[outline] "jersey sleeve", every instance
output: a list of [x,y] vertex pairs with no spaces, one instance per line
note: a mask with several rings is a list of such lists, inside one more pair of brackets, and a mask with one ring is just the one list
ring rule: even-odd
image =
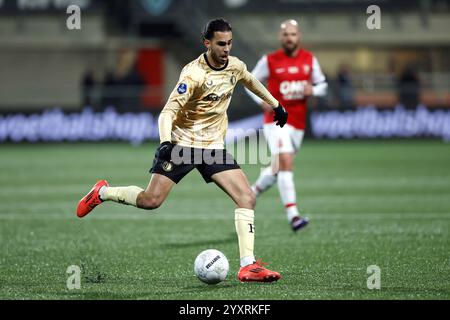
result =
[[[269,69],[268,64],[267,55],[265,55],[261,57],[261,58],[257,63],[251,73],[255,76],[255,78],[261,82],[261,83],[265,83],[268,79],[269,75]],[[260,106],[263,101],[263,100],[246,88],[246,93]]]
[[195,74],[195,68],[190,68],[186,66],[182,71],[180,75],[179,79],[175,87],[168,98],[168,102],[176,103],[181,107],[187,103],[192,96],[200,81],[199,76]]
[[247,70],[246,65],[242,63],[243,65],[241,73],[241,80],[245,87],[254,94],[260,99],[268,104],[274,108],[280,104],[265,87],[254,75]]
[[312,74],[311,79],[313,87],[313,95],[316,96],[325,96],[327,92],[328,85],[326,81],[326,78],[322,71],[318,61],[316,57],[314,55],[313,59],[312,70]]
[[191,98],[200,81],[198,76],[196,76],[192,69],[187,66],[183,68],[178,81],[175,87],[171,93],[159,117],[158,122],[161,143],[167,141],[171,141],[172,126],[173,120],[178,112]]

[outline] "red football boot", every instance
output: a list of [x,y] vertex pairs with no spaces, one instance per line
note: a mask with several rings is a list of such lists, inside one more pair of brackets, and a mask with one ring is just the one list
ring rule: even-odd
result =
[[103,202],[100,197],[99,195],[99,191],[101,187],[105,186],[109,186],[108,182],[105,180],[100,180],[93,186],[89,193],[82,198],[79,202],[77,208],[77,216],[81,218],[85,216],[95,208],[95,207]]
[[267,269],[262,265],[266,263],[263,263],[260,259],[254,263],[240,268],[238,275],[239,281],[244,282],[271,282],[279,280],[281,278],[280,274],[274,271]]

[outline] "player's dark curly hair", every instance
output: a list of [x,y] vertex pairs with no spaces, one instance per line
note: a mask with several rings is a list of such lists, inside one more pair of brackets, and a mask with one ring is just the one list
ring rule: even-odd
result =
[[202,39],[205,40],[205,39],[210,40],[214,37],[214,32],[223,32],[232,31],[232,28],[229,22],[228,22],[222,18],[217,18],[219,19],[210,20],[205,27],[203,32],[202,35]]

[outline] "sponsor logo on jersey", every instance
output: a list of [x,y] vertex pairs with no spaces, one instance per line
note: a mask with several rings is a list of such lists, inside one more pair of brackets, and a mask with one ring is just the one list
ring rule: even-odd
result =
[[284,100],[294,100],[303,99],[304,97],[303,92],[307,82],[306,80],[299,80],[297,81],[284,81],[280,83],[280,87],[279,90],[282,95]]
[[236,82],[236,78],[233,74],[230,79],[231,84],[234,85]]
[[226,100],[232,97],[232,93],[231,91],[226,94],[218,95],[214,93],[211,93],[204,97],[203,100],[204,101],[213,101]]
[[299,68],[296,66],[292,66],[288,68],[288,73],[292,74],[299,73]]
[[183,94],[186,93],[187,89],[187,85],[184,83],[180,83],[178,86],[177,91],[179,94]]
[[275,70],[275,74],[276,72],[277,74],[285,72],[285,68],[276,68]]
[[202,99],[205,101],[217,101],[219,100],[219,96],[217,94],[213,93],[212,93],[210,94],[209,94]]

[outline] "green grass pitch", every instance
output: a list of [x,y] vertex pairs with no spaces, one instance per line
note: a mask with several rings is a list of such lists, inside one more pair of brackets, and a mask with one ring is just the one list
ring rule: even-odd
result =
[[[234,204],[215,184],[205,184],[196,170],[177,185],[161,208],[155,211],[146,211],[113,203],[105,203],[84,219],[75,218],[75,208],[78,201],[98,178],[107,178],[112,185],[131,185],[146,186],[156,144],[146,144],[136,147],[126,144],[66,144],[0,145],[0,231],[1,248],[0,299],[436,299],[450,299],[450,145],[434,140],[410,141],[306,141],[296,161],[295,177],[300,208],[312,220],[308,227],[295,235],[290,229],[275,187],[258,199],[256,210],[256,229],[255,254],[284,276],[279,282],[270,284],[240,283],[236,279],[239,257],[234,225]],[[198,253],[208,247],[223,251],[230,261],[230,271],[226,281],[213,287],[203,284],[193,275],[193,261]],[[67,267],[76,264],[82,269],[81,290],[66,289]],[[372,264],[381,268],[381,290],[367,289],[367,268]],[[260,166],[244,164],[243,168],[251,182],[257,178]]]

